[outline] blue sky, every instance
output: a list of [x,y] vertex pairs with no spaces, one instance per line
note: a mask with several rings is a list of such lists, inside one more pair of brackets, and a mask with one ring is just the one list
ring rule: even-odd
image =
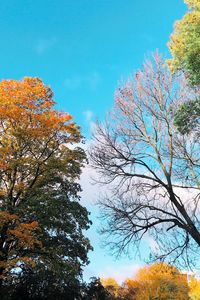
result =
[[[38,76],[53,89],[58,108],[71,113],[78,124],[82,126],[82,131],[88,140],[90,139],[90,124],[97,117],[101,119],[112,105],[114,91],[120,80],[125,79],[136,69],[140,67],[146,55],[157,49],[166,56],[170,56],[166,44],[172,31],[174,21],[181,18],[187,9],[182,0],[37,0],[0,0],[0,79],[20,79],[25,76]],[[96,275],[115,275],[120,280],[123,274],[130,276],[132,271],[143,262],[138,258],[122,258],[117,261],[100,247],[100,237],[96,230],[100,226],[97,219],[98,211],[90,202],[98,195],[98,189],[89,185],[89,171],[86,172],[82,181],[83,189],[83,202],[92,212],[91,217],[93,221],[93,226],[88,234],[95,249],[90,255],[91,263],[86,270],[85,274],[86,278]],[[142,256],[145,257],[145,252],[150,241],[143,244]]]

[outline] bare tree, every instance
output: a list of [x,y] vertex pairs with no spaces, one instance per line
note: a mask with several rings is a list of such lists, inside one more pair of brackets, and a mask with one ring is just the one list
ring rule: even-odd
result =
[[154,239],[157,246],[153,254],[155,258],[163,259],[167,258],[173,261],[184,262],[188,265],[195,262],[195,258],[200,248],[199,196],[200,180],[200,163],[199,140],[191,133],[187,136],[179,134],[174,125],[174,116],[179,105],[195,98],[195,93],[188,86],[183,76],[173,77],[165,67],[165,61],[156,53],[151,61],[147,61],[141,70],[126,82],[116,91],[114,108],[108,115],[104,124],[97,123],[94,135],[94,142],[90,150],[91,163],[98,173],[98,182],[109,186],[110,191],[99,200],[104,221],[102,231],[107,237],[107,241],[117,253],[128,250],[132,245],[136,246],[146,234]]

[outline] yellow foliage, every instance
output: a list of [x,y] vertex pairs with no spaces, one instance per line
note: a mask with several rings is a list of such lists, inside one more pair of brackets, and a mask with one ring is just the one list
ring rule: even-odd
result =
[[176,267],[165,263],[157,263],[143,267],[139,270],[134,278],[127,278],[121,287],[114,278],[102,278],[101,281],[102,284],[113,298],[110,299],[138,300],[190,300],[200,300],[200,282],[193,278],[188,286],[187,276],[186,274],[182,274]]
[[189,8],[192,8],[190,9],[195,8],[196,8],[200,9],[200,1],[198,0],[185,0],[185,3],[188,4]]
[[130,291],[134,297],[133,299],[138,300],[147,300],[151,299],[168,300],[188,300],[188,287],[187,280],[186,276],[182,274],[173,266],[162,263],[158,263],[143,268],[139,270],[137,274],[135,279],[126,279],[125,284]]
[[170,50],[173,58],[168,60],[168,64],[170,69],[173,73],[179,70],[184,70],[187,74],[192,84],[199,84],[200,80],[199,64],[200,64],[199,58],[200,48],[200,0],[188,0],[184,1],[188,4],[190,10],[188,11],[182,19],[176,22],[174,27],[174,31],[168,44]]
[[192,277],[189,283],[189,287],[190,291],[189,292],[190,300],[199,300],[200,298],[200,281],[198,280],[194,277]]
[[119,295],[120,291],[120,287],[116,280],[114,278],[108,277],[110,278],[101,278],[101,282],[104,287],[106,288],[109,293],[115,297],[117,297]]
[[117,282],[114,278],[108,277],[110,278],[101,278],[101,282],[103,286],[107,287],[108,286],[114,286],[118,287],[119,286]]

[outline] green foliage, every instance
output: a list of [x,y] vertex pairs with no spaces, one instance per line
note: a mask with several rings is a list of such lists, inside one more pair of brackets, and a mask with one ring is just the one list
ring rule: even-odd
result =
[[183,18],[175,23],[175,28],[170,40],[169,45],[170,50],[172,54],[172,59],[168,60],[169,66],[171,71],[175,72],[178,70],[183,70],[189,78],[191,85],[196,85],[200,84],[200,4],[198,0],[187,0],[185,1],[189,6],[190,10]]
[[180,107],[177,111],[175,117],[174,122],[181,134],[187,134],[191,131],[194,130],[198,127],[200,115],[200,98],[194,101],[190,101],[180,106]]
[[[67,180],[60,184],[59,189],[54,189],[49,185],[37,192],[37,195],[31,197],[25,205],[21,206],[19,213],[28,219],[37,218],[41,228],[40,239],[42,242],[44,251],[34,254],[35,261],[39,262],[32,270],[31,277],[26,279],[28,282],[34,280],[35,284],[30,289],[32,294],[38,293],[41,289],[43,294],[43,299],[49,299],[50,295],[55,295],[55,293],[62,290],[66,295],[67,289],[76,291],[80,283],[82,270],[82,266],[88,263],[87,253],[91,248],[89,240],[85,238],[82,231],[88,228],[90,223],[88,219],[88,213],[86,209],[80,205],[76,199],[71,199],[73,192],[73,197],[75,198],[77,192],[80,188],[78,184],[67,182]],[[30,275],[25,272],[25,276]]]
[[106,300],[111,299],[110,296],[109,292],[107,290],[102,284],[99,278],[97,278],[93,277],[92,279],[91,277],[91,282],[87,285],[85,296],[82,298],[85,300]]
[[[83,287],[80,280],[76,279],[71,282],[62,279],[61,275],[58,277],[56,273],[52,270],[53,271],[46,270],[43,265],[38,264],[36,268],[32,269],[26,269],[18,276],[11,287],[9,282],[3,287],[1,299],[10,300],[30,300],[28,299],[37,300],[41,300],[45,299],[52,300],[64,300],[68,299],[72,300],[76,299],[80,299],[81,294]],[[62,269],[61,274],[63,274]]]
[[[189,83],[193,86],[198,86],[200,83],[200,4],[199,0],[186,0],[185,2],[188,4],[189,10],[182,19],[176,22],[174,31],[172,35],[169,43],[169,47],[172,54],[172,59],[168,60],[169,67],[173,74],[179,70],[183,71],[188,79]],[[198,125],[200,113],[200,100],[199,98],[194,101],[190,101],[180,106],[176,114],[174,122],[181,134],[187,134],[194,130],[198,130]]]

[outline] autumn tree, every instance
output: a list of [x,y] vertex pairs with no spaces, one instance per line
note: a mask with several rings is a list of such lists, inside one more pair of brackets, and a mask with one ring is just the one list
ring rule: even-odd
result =
[[110,278],[101,278],[101,282],[104,287],[108,292],[110,296],[111,297],[107,299],[119,299],[120,293],[120,286],[114,278],[108,277]]
[[[104,288],[108,291],[107,300],[161,300],[178,300],[189,300],[189,287],[186,274],[182,274],[176,267],[165,263],[157,263],[140,268],[139,270],[133,278],[127,278],[120,286],[114,278],[102,278],[101,281]],[[193,294],[194,296],[197,281],[195,281],[191,287],[190,292],[193,290]]]
[[187,275],[181,274],[177,268],[173,266],[162,263],[158,263],[141,268],[136,275],[134,279],[126,279],[125,284],[126,288],[129,293],[127,293],[127,299],[134,300],[148,300],[150,299],[155,300],[159,299],[160,300],[178,300],[176,299],[183,300],[189,300],[188,292],[189,290],[187,280]]
[[103,226],[102,231],[112,251],[119,253],[137,248],[141,240],[151,237],[155,245],[153,253],[155,259],[167,259],[188,265],[192,263],[197,264],[195,257],[199,254],[200,241],[199,202],[200,173],[199,140],[195,135],[188,135],[187,138],[179,133],[174,125],[174,117],[178,107],[185,101],[196,97],[195,92],[188,86],[184,76],[173,77],[165,66],[165,61],[156,53],[151,61],[147,61],[141,70],[120,86],[115,94],[115,104],[113,110],[108,114],[105,123],[97,123],[94,135],[94,139],[90,152],[91,163],[97,172],[97,182],[108,187],[99,200],[103,219]]
[[200,279],[199,281],[196,277],[195,279],[195,276],[191,276],[191,278],[189,282],[189,299],[192,300],[196,300],[200,299]]
[[124,291],[125,297],[126,300],[135,300],[138,293],[139,296],[139,293],[142,289],[142,284],[138,281],[134,280],[136,279],[129,278],[125,280],[123,284]]
[[[55,103],[51,89],[38,78],[25,78],[21,81],[13,80],[3,80],[0,84],[0,183],[1,233],[0,252],[3,257],[3,265],[1,257],[1,278],[4,278],[4,287],[8,286],[7,269],[11,269],[9,265],[12,261],[12,267],[9,279],[12,286],[19,287],[28,274],[29,278],[34,278],[35,285],[30,285],[27,298],[35,291],[42,297],[50,299],[48,292],[51,288],[58,289],[66,289],[67,285],[71,286],[71,290],[75,290],[73,284],[76,285],[80,278],[82,266],[88,262],[87,253],[91,247],[88,240],[81,232],[89,227],[88,213],[86,209],[79,204],[79,194],[81,188],[78,182],[82,167],[86,159],[85,153],[81,148],[73,146],[81,141],[80,128],[72,120],[72,116],[67,113],[59,112],[54,109]],[[23,256],[35,262],[35,268],[30,268],[28,264],[23,263]],[[18,279],[12,276],[14,267],[18,267]],[[55,281],[52,287],[50,277]],[[4,221],[6,215],[9,221]],[[16,261],[13,265],[13,257]],[[37,237],[34,236],[37,230]],[[12,231],[12,238],[9,237]],[[9,235],[4,233],[9,231]],[[19,282],[19,278],[24,279]]]

